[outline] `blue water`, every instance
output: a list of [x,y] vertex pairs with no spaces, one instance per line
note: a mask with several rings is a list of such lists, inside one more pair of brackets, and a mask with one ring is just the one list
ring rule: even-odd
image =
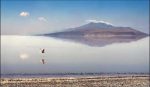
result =
[[[13,36],[9,35],[11,36],[1,36],[1,71],[3,74],[24,73],[32,73],[36,74],[41,73],[62,73],[71,72],[75,73],[86,72],[133,72],[141,73],[139,72],[149,72],[149,37],[144,38],[139,40],[127,42],[123,42],[119,43],[118,42],[109,44],[102,46],[95,46],[78,43],[71,41],[63,40],[50,37],[36,36]],[[41,52],[40,52],[43,47],[45,50],[45,54],[41,54]],[[46,64],[41,64],[41,59],[45,59]]]

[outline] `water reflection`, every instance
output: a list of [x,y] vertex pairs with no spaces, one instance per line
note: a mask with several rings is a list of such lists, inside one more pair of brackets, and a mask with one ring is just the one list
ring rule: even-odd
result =
[[80,43],[91,46],[96,46],[101,47],[115,43],[126,43],[139,40],[143,38],[147,37],[147,35],[143,35],[135,36],[137,35],[133,36],[122,36],[108,37],[102,38],[104,37],[98,37],[84,36],[69,36],[65,35],[67,36],[63,35],[59,35],[61,36],[57,35],[57,36],[55,35],[53,36],[51,36],[57,39],[67,40],[68,41],[72,41],[78,43]]
[[[67,72],[148,72],[149,66],[149,37],[144,38],[139,40],[126,43],[115,43],[107,45],[103,47],[92,46],[88,46],[83,44],[71,42],[69,41],[65,41],[61,39],[56,39],[51,37],[35,36],[1,36],[1,67],[2,73],[57,73],[62,72],[60,73]],[[46,49],[45,56],[46,63],[45,65],[41,64],[40,60],[41,60],[43,56],[41,55],[40,51],[41,47]]]

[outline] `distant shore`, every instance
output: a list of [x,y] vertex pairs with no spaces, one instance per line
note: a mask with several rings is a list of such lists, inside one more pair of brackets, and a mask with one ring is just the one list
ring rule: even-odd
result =
[[73,76],[55,77],[35,77],[21,78],[17,77],[13,78],[7,78],[5,77],[1,78],[1,86],[4,87],[149,87],[150,83],[149,82],[149,75],[99,75],[91,76],[93,75],[84,76],[80,75],[82,76],[76,76],[78,77]]

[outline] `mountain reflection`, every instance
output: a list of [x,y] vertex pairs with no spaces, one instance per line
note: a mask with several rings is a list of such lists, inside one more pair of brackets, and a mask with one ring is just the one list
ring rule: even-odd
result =
[[84,44],[90,46],[101,47],[115,43],[127,43],[139,40],[146,37],[148,36],[141,36],[143,35],[139,36],[122,36],[108,37],[103,37],[105,38],[101,37],[95,37],[81,36],[64,36],[66,35],[62,36],[63,35],[59,36],[49,36],[57,39],[60,39],[68,41],[72,41],[72,42]]

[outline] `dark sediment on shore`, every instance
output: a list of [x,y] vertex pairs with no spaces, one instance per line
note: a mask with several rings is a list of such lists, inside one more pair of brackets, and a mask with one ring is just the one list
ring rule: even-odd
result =
[[128,76],[94,76],[78,77],[45,77],[25,78],[1,78],[1,86],[4,87],[149,87],[149,76],[147,75],[131,76],[132,75]]

